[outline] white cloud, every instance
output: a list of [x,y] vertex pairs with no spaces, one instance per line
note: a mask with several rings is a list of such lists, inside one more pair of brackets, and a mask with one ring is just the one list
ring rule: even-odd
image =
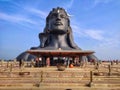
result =
[[103,40],[104,38],[102,34],[103,34],[103,31],[98,30],[94,30],[90,29],[92,30],[86,30],[84,31],[85,35],[91,37],[93,39],[99,40]]
[[74,2],[74,0],[71,0],[67,5],[66,7],[69,8],[71,8]]
[[102,58],[107,59],[112,59],[110,60],[116,59],[120,59],[120,50],[119,52],[120,48],[120,38],[119,34],[114,34],[116,35],[108,36],[110,37],[107,36],[96,45],[94,47],[95,52],[96,50],[96,55],[99,56],[99,59],[104,59]]
[[94,0],[94,6],[96,6],[100,4],[107,4],[111,2],[112,1],[114,0]]
[[34,12],[34,15],[40,16],[43,20],[44,19],[47,17],[48,13],[49,12],[44,12],[44,11],[33,8],[28,8],[30,9],[25,8],[33,14]]
[[102,58],[107,59],[112,59],[110,60],[116,59],[120,59],[120,50],[119,52],[120,49],[119,45],[120,47],[120,39],[119,38],[115,38],[111,39],[112,38],[107,38],[107,39],[101,42],[100,42],[98,46],[94,46],[94,50],[95,50],[97,56],[99,56],[99,59],[104,59]]
[[95,55],[100,59],[107,59],[105,60],[112,59],[110,60],[116,59],[120,59],[120,50],[119,52],[120,48],[120,37],[119,33],[115,33],[115,31],[114,34],[110,34],[113,33],[113,32],[107,32],[107,35],[106,32],[103,30],[89,29],[85,29],[81,28],[76,24],[74,23],[72,26],[74,34],[75,34],[75,38],[77,35],[77,37],[82,38],[86,38],[86,39],[88,38],[93,39],[98,41],[96,42],[94,42],[93,46],[90,48],[92,49],[96,52]]
[[3,20],[10,22],[17,23],[25,22],[28,23],[32,24],[36,24],[36,22],[28,18],[18,15],[10,15],[9,13],[9,15],[5,13],[0,12],[0,19]]
[[102,59],[107,60],[112,60],[119,59],[120,61],[120,51],[118,50],[116,49],[118,48],[99,48],[99,47],[95,49],[96,54],[95,52],[95,54],[98,58],[104,60]]
[[72,25],[72,30],[75,34],[75,36],[82,37],[84,36],[84,33],[83,33],[81,28],[76,25],[72,24],[71,27]]
[[12,0],[0,0],[2,2],[7,2]]
[[104,32],[100,30],[90,29],[83,29],[79,27],[76,25],[72,25],[72,27],[74,31],[74,33],[80,37],[85,37],[90,38],[101,41],[102,40],[104,39],[104,35],[103,37]]
[[69,2],[67,3],[65,3],[61,6],[65,6],[64,7],[66,10],[72,7],[74,2],[74,0],[69,0]]
[[114,35],[116,36],[106,37],[99,45],[99,47],[111,48],[115,48],[120,46],[120,36]]

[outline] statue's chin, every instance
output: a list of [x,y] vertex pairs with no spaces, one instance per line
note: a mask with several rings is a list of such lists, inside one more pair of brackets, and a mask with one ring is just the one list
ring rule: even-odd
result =
[[67,32],[67,30],[51,30],[50,33],[55,34],[66,34]]

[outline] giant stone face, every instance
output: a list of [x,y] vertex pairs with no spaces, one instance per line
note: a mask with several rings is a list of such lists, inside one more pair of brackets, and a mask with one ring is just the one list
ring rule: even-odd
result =
[[68,29],[68,18],[66,17],[68,17],[64,11],[59,9],[58,9],[54,11],[53,11],[51,15],[50,16],[48,23],[48,28],[51,33],[66,33]]

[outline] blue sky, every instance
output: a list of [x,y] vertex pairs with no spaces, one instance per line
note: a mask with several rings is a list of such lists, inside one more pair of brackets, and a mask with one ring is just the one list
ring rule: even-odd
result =
[[73,29],[74,40],[78,46],[84,50],[93,50],[97,53],[94,54],[100,59],[107,60],[116,59],[120,59],[120,0],[0,0],[0,58],[3,59],[13,59],[19,55],[21,53],[29,49],[34,46],[38,46],[40,44],[38,36],[39,33],[42,32],[45,26],[45,21],[46,17],[48,14],[52,9],[52,8],[61,7],[65,9],[71,17],[70,16],[72,31]]

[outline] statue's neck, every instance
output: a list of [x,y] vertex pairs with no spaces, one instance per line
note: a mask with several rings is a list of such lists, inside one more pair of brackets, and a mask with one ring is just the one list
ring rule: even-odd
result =
[[51,41],[52,39],[54,43],[54,41],[59,41],[60,42],[65,41],[66,37],[67,34],[53,34],[55,35],[51,34]]
[[67,47],[68,46],[67,43],[67,34],[51,34],[50,37],[50,41],[49,45],[57,48]]

